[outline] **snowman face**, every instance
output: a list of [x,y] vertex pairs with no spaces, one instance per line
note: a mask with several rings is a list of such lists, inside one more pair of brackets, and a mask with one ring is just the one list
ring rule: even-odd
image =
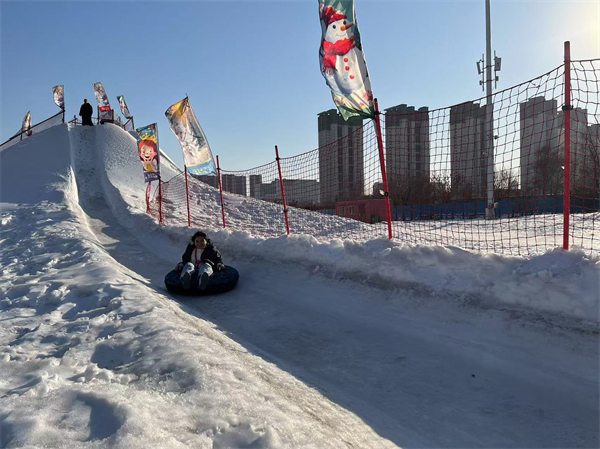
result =
[[353,25],[348,19],[344,19],[333,22],[329,25],[326,32],[325,40],[329,42],[336,42],[342,39],[349,38],[353,34],[350,30]]

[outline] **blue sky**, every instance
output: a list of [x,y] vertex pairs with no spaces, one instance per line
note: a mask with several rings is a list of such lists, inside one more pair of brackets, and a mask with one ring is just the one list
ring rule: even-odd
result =
[[[137,126],[158,122],[161,146],[178,164],[183,165],[181,150],[164,117],[166,108],[188,95],[215,155],[219,155],[223,169],[239,170],[267,163],[274,159],[274,145],[278,145],[282,158],[317,148],[317,113],[334,107],[329,91],[319,71],[318,54],[320,31],[317,1],[220,1],[154,2],[0,1],[0,141],[4,141],[19,130],[23,115],[31,109],[34,124],[59,111],[52,101],[51,87],[64,83],[67,118],[77,114],[84,97],[95,105],[92,83],[102,81],[114,109],[119,107],[115,96],[124,94]],[[382,109],[402,103],[435,109],[482,97],[475,63],[485,51],[485,1],[354,1],[373,89]],[[562,63],[564,40],[571,40],[572,59],[600,58],[600,1],[492,1],[492,47],[502,59],[499,90],[544,74]]]

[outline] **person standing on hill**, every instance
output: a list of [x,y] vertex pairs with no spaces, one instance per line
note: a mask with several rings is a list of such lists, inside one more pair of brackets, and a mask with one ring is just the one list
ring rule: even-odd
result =
[[84,103],[81,105],[79,115],[81,116],[82,120],[82,125],[84,125],[93,126],[92,119],[93,111],[93,107],[89,104],[87,99],[84,99]]

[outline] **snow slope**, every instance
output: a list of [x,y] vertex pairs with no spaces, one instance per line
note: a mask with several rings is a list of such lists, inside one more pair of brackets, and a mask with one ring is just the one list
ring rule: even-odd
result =
[[[454,248],[405,247],[382,240],[360,243],[345,241],[318,242],[306,234],[267,240],[251,233],[218,229],[211,212],[216,205],[212,189],[195,193],[204,199],[207,229],[227,259],[243,273],[238,289],[226,295],[201,301],[179,301],[165,292],[161,279],[179,258],[191,231],[186,228],[162,228],[144,213],[144,185],[133,138],[117,127],[71,128],[66,125],[48,130],[0,154],[1,246],[0,331],[0,447],[285,447],[593,447],[598,445],[598,261],[579,253],[553,252],[531,259],[476,255]],[[163,163],[163,179],[177,172],[177,168]]]
[[[109,127],[71,129],[61,126],[11,149],[10,153],[2,156],[2,200],[3,204],[2,305],[0,389],[1,447],[38,446],[61,447],[68,442],[69,447],[190,447],[337,447],[366,446],[393,447],[354,416],[283,371],[253,355],[207,323],[148,286],[146,280],[115,262],[104,249],[119,242],[94,216],[87,216],[80,206],[101,216],[116,202],[117,192],[108,190],[106,173],[96,157],[103,154],[88,151]],[[27,182],[19,183],[28,160],[50,152],[45,167]],[[107,188],[107,202],[103,197],[103,188]],[[115,169],[114,176],[124,175]]]

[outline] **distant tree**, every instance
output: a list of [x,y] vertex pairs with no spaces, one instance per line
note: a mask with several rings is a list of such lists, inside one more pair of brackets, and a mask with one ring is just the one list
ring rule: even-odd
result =
[[451,178],[451,185],[452,199],[460,201],[470,201],[474,200],[476,196],[474,187],[472,181],[464,175],[460,173],[454,173]]
[[431,177],[430,185],[431,187],[431,191],[432,203],[437,204],[449,203],[452,199],[452,192],[451,179],[450,175],[446,172],[435,172]]
[[494,173],[494,197],[496,201],[514,197],[520,195],[518,176],[512,169],[503,169]]
[[394,181],[389,184],[389,193],[391,197],[396,205],[425,204],[429,204],[432,200],[432,191],[430,178],[425,175],[413,175],[404,177],[402,179]]

